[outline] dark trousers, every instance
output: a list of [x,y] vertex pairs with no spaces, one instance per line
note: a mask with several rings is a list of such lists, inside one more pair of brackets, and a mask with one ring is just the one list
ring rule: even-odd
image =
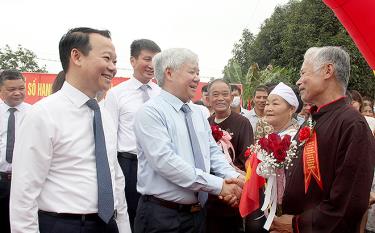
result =
[[97,220],[90,220],[74,219],[69,217],[65,217],[53,216],[39,211],[39,229],[40,233],[119,233],[115,220],[112,218],[108,224],[99,219]]
[[[264,216],[264,212],[259,208],[252,213],[245,217],[245,233],[266,233],[270,231],[265,230],[263,227],[266,221],[266,217]],[[265,198],[264,192],[264,188],[263,188],[259,190],[259,201],[260,207],[264,201],[264,196]]]
[[206,226],[206,233],[243,233],[243,220],[239,213],[238,208],[233,208],[228,205],[218,198],[217,196],[209,195],[209,197],[206,205],[207,209]]
[[204,225],[205,211],[204,209],[198,212],[192,213],[188,211],[169,208],[163,206],[157,203],[150,201],[145,201],[143,197],[141,197],[138,204],[137,213],[135,220],[135,233],[200,233],[204,232]]
[[119,152],[118,155],[118,161],[125,177],[125,194],[127,203],[129,219],[132,232],[134,232],[134,221],[136,214],[138,202],[140,195],[137,191],[136,189],[137,179],[137,164],[138,164],[136,155],[124,152]]
[[0,181],[0,224],[1,232],[8,233],[10,233],[10,229],[9,212],[9,202],[10,192],[11,180],[1,176]]
[[266,233],[270,231],[265,230],[263,227],[266,221],[266,217],[264,216],[264,212],[259,209],[258,209],[252,213],[245,218],[245,233]]
[[207,226],[206,227],[206,232],[209,233],[244,233],[241,229],[243,222],[242,218],[237,216],[211,216],[208,214],[206,221]]

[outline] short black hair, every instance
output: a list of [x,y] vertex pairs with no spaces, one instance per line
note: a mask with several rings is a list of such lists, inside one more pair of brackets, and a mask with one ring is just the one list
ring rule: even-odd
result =
[[137,39],[139,40],[134,40],[131,44],[130,49],[131,53],[131,57],[138,58],[142,50],[147,50],[156,53],[161,52],[161,50],[159,46],[153,41],[148,39]]
[[[369,101],[370,103],[369,107],[370,106],[372,109],[374,106],[374,101],[371,97],[367,96],[363,96],[362,100],[363,98],[363,102],[366,101]],[[365,107],[365,104],[363,103],[364,105]]]
[[0,86],[2,86],[6,80],[14,80],[23,79],[21,80],[25,81],[25,79],[23,75],[17,70],[11,69],[7,69],[9,70],[3,70],[0,74]]
[[204,92],[208,92],[208,85],[207,84],[203,86],[202,85],[201,92],[203,93]]
[[69,68],[70,54],[73,48],[77,49],[81,52],[86,56],[92,48],[90,44],[89,38],[89,34],[95,33],[103,36],[107,38],[111,39],[110,31],[106,30],[101,30],[85,27],[74,28],[69,30],[66,34],[64,34],[60,40],[59,45],[59,49],[60,59],[62,66],[64,72],[66,73]]
[[231,86],[228,82],[223,79],[214,79],[214,80],[209,82],[208,85],[208,92],[210,92],[210,90],[213,85],[214,84],[218,82],[221,82],[226,84],[231,91]]
[[234,84],[232,85],[231,86],[231,92],[238,91],[238,92],[241,96],[242,92],[241,89],[239,89],[241,88]]
[[269,94],[271,90],[264,85],[260,85],[256,87],[253,94],[253,97],[255,97],[257,91],[267,92],[265,93]]

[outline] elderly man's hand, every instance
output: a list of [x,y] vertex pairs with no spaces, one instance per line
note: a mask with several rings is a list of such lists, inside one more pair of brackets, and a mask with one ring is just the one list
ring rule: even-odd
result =
[[229,205],[233,207],[234,207],[238,206],[242,191],[241,184],[242,183],[239,179],[235,178],[230,178],[224,180],[222,189],[220,194],[219,195],[219,199],[221,199]]
[[292,223],[293,215],[283,215],[279,217],[275,217],[272,224],[270,229],[270,233],[293,233]]
[[245,183],[245,176],[241,174],[241,175],[237,177],[239,178],[237,178],[239,182],[238,183],[238,184],[242,189]]

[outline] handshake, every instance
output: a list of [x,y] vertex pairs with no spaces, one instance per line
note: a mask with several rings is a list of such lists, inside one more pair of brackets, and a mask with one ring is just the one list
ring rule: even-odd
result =
[[241,198],[242,190],[245,180],[245,176],[241,175],[236,178],[229,178],[224,180],[223,184],[222,189],[219,195],[219,199],[223,200],[224,202],[233,207],[237,207],[239,204]]

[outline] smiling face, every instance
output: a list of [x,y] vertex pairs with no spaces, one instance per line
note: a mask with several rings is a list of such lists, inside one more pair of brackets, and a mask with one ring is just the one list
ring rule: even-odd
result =
[[111,86],[111,80],[115,75],[117,71],[116,66],[117,58],[116,54],[115,49],[110,39],[99,34],[93,33],[89,35],[89,37],[91,48],[92,48],[86,56],[80,53],[79,57],[82,77],[85,80],[80,80],[85,84],[81,85],[82,91],[92,98],[95,97],[98,92],[104,92],[108,90]]
[[295,110],[295,108],[288,104],[283,98],[278,95],[272,94],[270,94],[267,99],[266,105],[265,108],[265,120],[274,127],[276,131],[278,131],[284,127],[287,126],[290,121]]
[[228,116],[230,113],[230,104],[232,103],[233,97],[231,93],[230,87],[224,82],[220,81],[217,81],[210,86],[209,95],[209,102],[212,108],[215,112],[217,114],[222,114],[229,113]]
[[364,105],[362,108],[362,114],[363,116],[374,117],[374,113],[372,108],[370,108],[372,107],[368,105]]
[[255,107],[258,112],[263,112],[265,108],[267,98],[268,94],[266,91],[256,91],[255,94],[253,101],[254,101]]
[[8,106],[13,107],[14,107],[20,104],[24,101],[26,91],[25,90],[25,82],[21,79],[16,79],[14,80],[4,80],[2,85],[0,87],[0,95],[2,99]]
[[152,63],[152,59],[156,54],[158,52],[154,52],[147,50],[141,50],[141,51],[138,57],[131,57],[130,61],[132,66],[134,70],[134,77],[144,84],[148,83],[154,76],[154,71]]
[[182,64],[179,69],[175,70],[168,68],[166,70],[166,75],[170,81],[169,91],[183,102],[185,103],[191,100],[195,96],[198,85],[200,80],[199,77],[199,67],[197,63],[185,62],[187,63]]

